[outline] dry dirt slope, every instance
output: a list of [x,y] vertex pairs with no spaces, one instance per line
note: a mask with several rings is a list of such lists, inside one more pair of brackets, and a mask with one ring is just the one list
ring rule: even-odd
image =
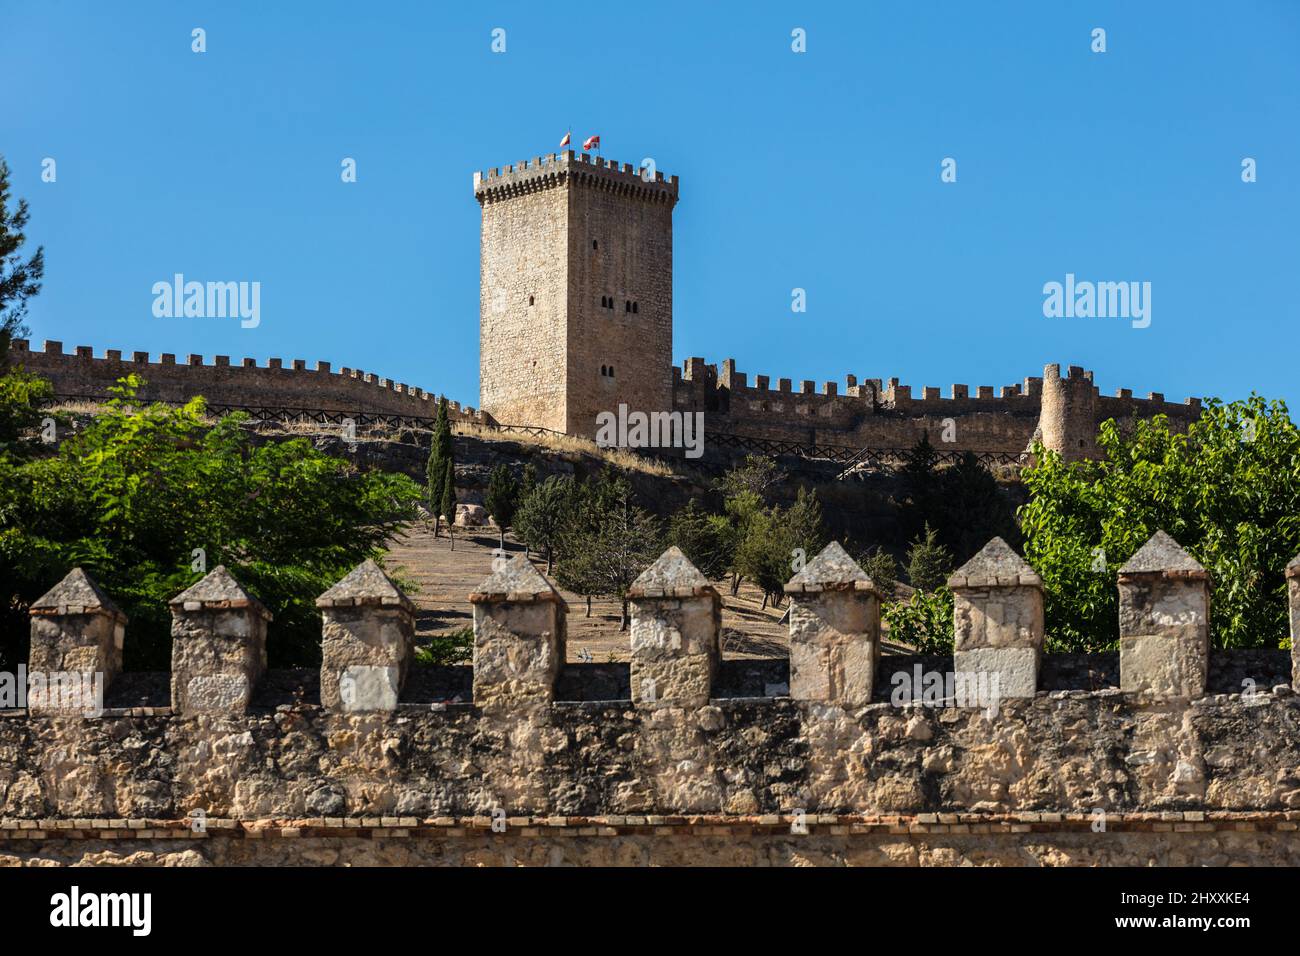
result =
[[[392,546],[386,559],[387,569],[420,587],[410,595],[417,608],[417,639],[455,631],[473,623],[468,596],[490,573],[493,553],[498,544],[497,535],[457,531],[454,550],[445,534],[435,538],[429,530],[416,526]],[[762,595],[746,583],[734,599],[728,586],[720,584],[719,589],[723,596],[723,652],[726,657],[785,657],[788,652],[788,636],[782,609],[761,609]],[[569,603],[567,660],[581,661],[585,650],[594,662],[625,661],[629,656],[629,635],[619,631],[620,609],[616,600],[593,598],[591,617],[586,617],[586,599],[566,591],[561,592]],[[523,548],[507,536],[506,549],[512,556]],[[544,574],[545,561],[534,561]]]

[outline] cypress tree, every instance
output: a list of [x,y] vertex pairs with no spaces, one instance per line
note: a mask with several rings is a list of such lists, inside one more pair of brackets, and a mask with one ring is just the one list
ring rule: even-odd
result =
[[[454,468],[452,440],[447,401],[444,395],[440,401],[434,427],[427,467],[427,485],[429,506],[435,517],[435,538],[438,533],[444,505],[444,494],[448,470]],[[455,517],[454,512],[447,516],[449,524],[454,523]]]
[[454,550],[454,525],[456,513],[456,502],[454,484],[454,469],[453,464],[449,458],[444,474],[445,478],[441,499],[441,509],[448,520],[448,533],[451,540],[451,549]]
[[489,514],[497,525],[500,533],[500,548],[504,551],[504,533],[507,527],[512,525],[520,500],[520,492],[519,485],[514,479],[506,465],[502,464],[492,470],[484,503]]

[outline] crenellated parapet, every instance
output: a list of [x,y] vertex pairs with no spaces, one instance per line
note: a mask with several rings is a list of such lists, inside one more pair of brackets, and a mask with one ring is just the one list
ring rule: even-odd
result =
[[[435,417],[440,396],[417,387],[347,366],[336,368],[330,362],[318,361],[310,368],[304,359],[269,358],[262,364],[250,357],[233,364],[230,356],[216,355],[209,364],[202,355],[189,354],[180,361],[174,353],[162,353],[155,358],[148,352],[133,352],[126,358],[121,350],[109,349],[97,357],[90,346],[78,346],[69,354],[59,341],[45,341],[43,351],[32,351],[27,340],[15,340],[11,345],[11,361],[52,381],[56,399],[101,401],[110,397],[108,389],[127,374],[137,374],[147,383],[139,393],[142,400],[182,403],[199,394],[215,405],[252,406],[349,413],[385,414],[427,418]],[[492,420],[474,408],[449,401],[449,413],[454,420],[489,425]]]
[[[679,550],[669,550],[632,586],[631,680],[610,700],[610,666],[565,661],[565,604],[553,585],[523,556],[503,563],[474,592],[473,677],[445,672],[439,692],[429,673],[410,681],[411,605],[378,566],[366,561],[317,600],[324,613],[320,699],[277,696],[262,657],[275,623],[224,567],[171,601],[176,622],[171,705],[0,711],[0,747],[7,755],[0,819],[144,818],[181,820],[197,810],[224,821],[315,820],[310,826],[426,826],[435,818],[498,819],[505,828],[535,826],[538,818],[627,820],[700,814],[722,825],[739,820],[793,821],[902,815],[936,824],[951,813],[976,824],[1015,814],[1133,817],[1138,814],[1284,814],[1300,803],[1300,702],[1287,678],[1291,661],[1285,651],[1209,652],[1204,571],[1160,532],[1119,571],[1122,650],[1116,655],[1042,656],[1041,581],[1021,557],[996,540],[953,576],[955,655],[946,658],[880,653],[879,594],[867,574],[834,542],[790,580],[788,678],[772,673],[784,661],[722,660],[716,590]],[[87,673],[115,668],[126,621],[88,575],[77,570],[33,607],[32,666]],[[737,674],[760,671],[766,683],[741,688]]]
[[666,177],[660,171],[606,159],[602,156],[566,150],[558,154],[548,154],[503,167],[496,167],[474,173],[473,180],[475,195],[480,204],[493,203],[568,184],[611,192],[648,202],[675,204],[678,198],[679,176]]
[[1075,366],[1062,378],[1058,364],[1045,367],[1044,375],[1001,386],[956,384],[915,388],[896,379],[845,377],[843,384],[757,375],[752,379],[730,359],[717,366],[695,356],[673,370],[674,410],[706,412],[710,428],[758,438],[865,447],[908,448],[925,433],[939,450],[1021,455],[1036,437],[1068,459],[1096,456],[1096,428],[1109,417],[1122,421],[1165,414],[1176,427],[1184,427],[1200,415],[1201,400],[1193,397],[1182,403],[1167,402],[1159,392],[1136,399],[1128,389],[1119,389],[1115,396],[1100,396],[1091,373]]

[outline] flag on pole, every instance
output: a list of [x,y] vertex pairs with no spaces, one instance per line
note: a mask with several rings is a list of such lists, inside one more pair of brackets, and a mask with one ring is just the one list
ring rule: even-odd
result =
[[585,140],[582,147],[584,151],[594,148],[598,150],[600,146],[600,135],[592,135]]
[[559,149],[570,145],[571,139],[571,131],[567,131],[565,135],[559,145]]

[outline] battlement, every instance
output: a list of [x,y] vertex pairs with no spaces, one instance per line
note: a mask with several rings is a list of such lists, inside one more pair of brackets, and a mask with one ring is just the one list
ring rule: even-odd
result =
[[[838,382],[828,381],[819,384],[813,380],[800,380],[798,389],[793,388],[794,378],[779,378],[774,389],[770,375],[755,375],[751,386],[748,373],[735,370],[735,359],[726,359],[721,366],[708,364],[704,358],[692,357],[683,361],[681,368],[673,368],[674,382],[704,383],[708,387],[732,391],[769,392],[781,395],[817,396],[825,398],[843,396],[871,399],[883,406],[896,408],[915,407],[925,403],[939,403],[937,409],[951,402],[997,402],[1041,396],[1045,378],[1093,386],[1093,372],[1076,366],[1069,367],[1068,379],[1061,379],[1059,365],[1047,365],[1044,377],[1026,377],[1022,382],[999,386],[952,384],[945,390],[935,386],[924,386],[915,392],[913,386],[901,384],[899,379],[862,378],[846,373],[842,393]],[[1146,399],[1134,398],[1131,389],[1117,389],[1113,397],[1132,401],[1140,408],[1142,403],[1197,409],[1201,408],[1201,398],[1191,396],[1180,403],[1167,402],[1162,393],[1150,392]]]
[[[172,600],[173,659],[168,700],[151,700],[147,675],[116,677],[130,624],[90,577],[77,569],[33,605],[29,706],[3,711],[0,734],[14,782],[0,796],[0,819],[85,820],[84,829],[110,830],[92,819],[181,819],[196,811],[225,820],[315,820],[315,826],[399,826],[398,818],[498,818],[516,828],[603,816],[609,825],[711,815],[719,825],[760,816],[770,827],[797,818],[909,816],[916,825],[995,824],[1009,814],[1035,814],[1033,822],[1096,813],[1198,823],[1211,814],[1284,814],[1294,803],[1300,700],[1293,692],[1295,660],[1285,651],[1209,651],[1208,578],[1169,537],[1158,532],[1118,573],[1122,651],[1117,654],[1042,656],[1042,583],[1034,570],[997,538],[953,576],[955,651],[948,657],[882,655],[879,594],[869,576],[833,543],[789,581],[789,661],[721,660],[716,589],[674,548],[633,583],[631,665],[579,664],[565,660],[565,604],[548,580],[521,555],[497,570],[472,593],[475,650],[472,668],[411,669],[413,608],[380,568],[366,561],[324,594],[319,696],[306,672],[265,673],[265,645],[276,636],[269,613],[222,567]],[[98,674],[118,703],[90,713],[89,699],[61,696]],[[68,676],[57,695],[43,675]]]
[[[693,356],[673,371],[674,408],[681,410],[702,410],[710,414],[712,427],[761,438],[866,447],[910,447],[926,432],[934,443],[942,434],[948,450],[1018,455],[1026,451],[1036,434],[1043,434],[1046,446],[1064,452],[1096,454],[1092,442],[1097,427],[1107,418],[1122,420],[1165,414],[1179,428],[1198,417],[1202,402],[1196,397],[1175,405],[1154,391],[1146,399],[1134,398],[1130,389],[1119,389],[1115,396],[1099,396],[1090,371],[1071,366],[1063,379],[1058,365],[1046,366],[1043,377],[1026,377],[1020,382],[1001,386],[953,384],[944,389],[932,385],[916,389],[895,379],[863,378],[850,374],[841,383],[753,376],[738,370],[734,358],[715,365]],[[1039,428],[1046,411],[1048,428]]]
[[[235,365],[228,355],[215,355],[209,363],[203,355],[187,354],[179,361],[175,353],[161,353],[156,360],[147,352],[107,349],[98,357],[91,346],[76,346],[71,353],[65,352],[63,342],[47,340],[42,351],[32,351],[27,339],[11,342],[11,358],[17,364],[51,379],[57,399],[108,399],[108,389],[121,377],[134,373],[146,380],[140,396],[146,400],[180,402],[199,394],[215,404],[277,406],[328,411],[350,411],[435,417],[440,396],[418,387],[345,366],[335,369],[331,362],[317,361],[312,368],[302,359],[267,358],[261,366],[256,358],[243,358]],[[481,411],[449,400],[449,411],[459,421],[490,423]]]
[[639,167],[586,153],[577,154],[571,149],[558,153],[535,157],[513,165],[474,172],[473,180],[475,194],[480,203],[500,201],[539,190],[561,186],[568,182],[591,187],[614,189],[623,194],[648,201],[675,203],[678,197],[678,176],[665,177],[663,173],[656,170],[651,178],[646,178]]

